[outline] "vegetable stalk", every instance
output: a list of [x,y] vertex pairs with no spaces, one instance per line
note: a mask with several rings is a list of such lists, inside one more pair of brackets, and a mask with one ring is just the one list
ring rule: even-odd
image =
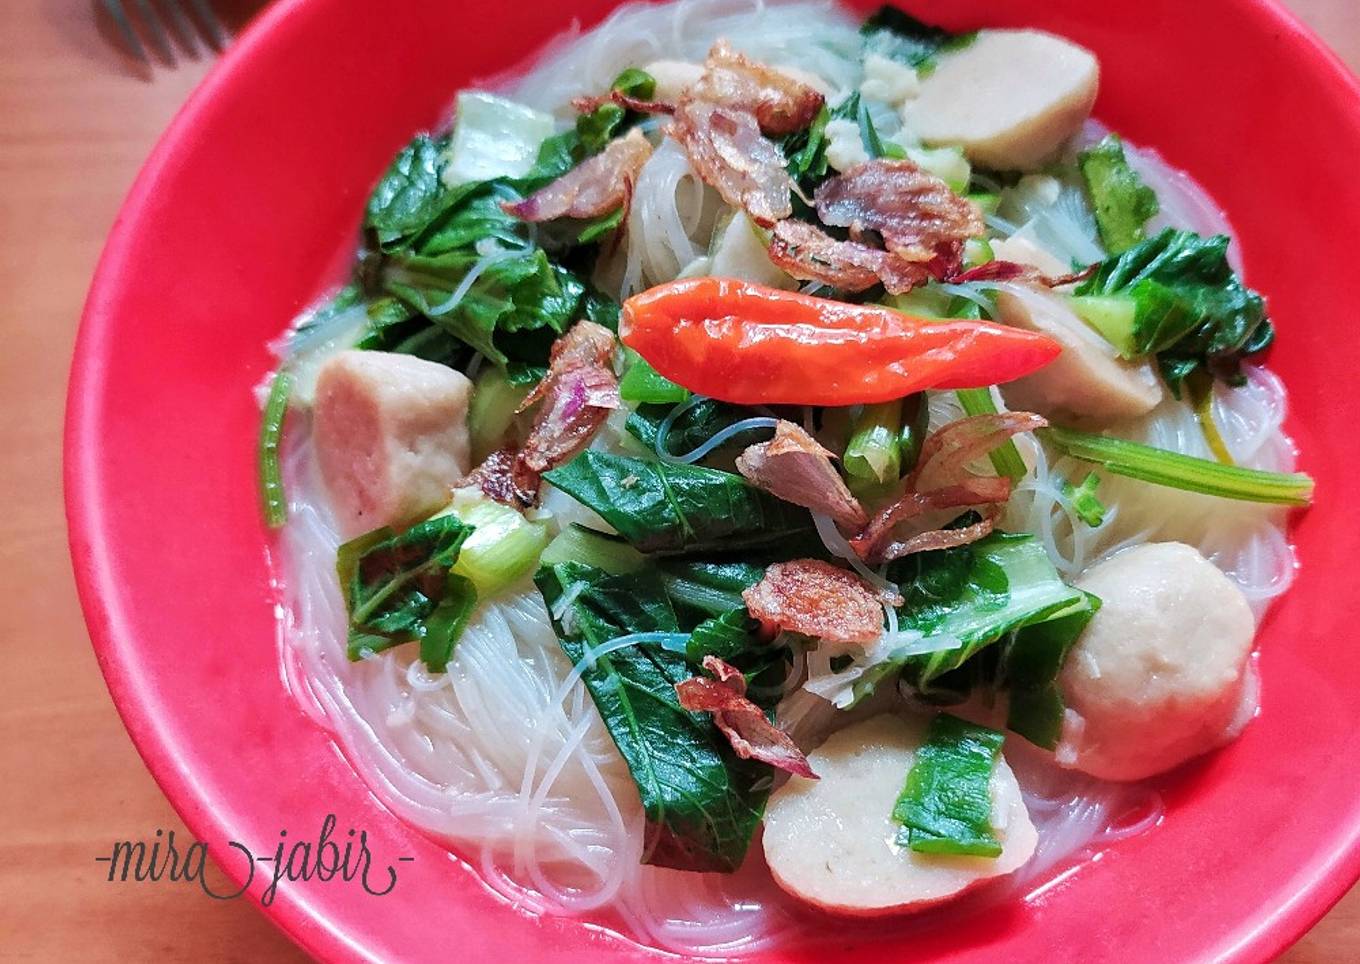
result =
[[282,480],[280,461],[280,449],[282,432],[293,378],[289,372],[281,370],[273,378],[264,411],[259,447],[258,462],[266,522],[272,528],[279,528],[286,522],[288,507]]
[[882,483],[894,481],[901,476],[900,438],[903,406],[899,399],[888,402],[866,405],[854,423],[851,436],[843,455],[842,464],[849,475],[857,479]]
[[1139,443],[1062,428],[1053,427],[1041,430],[1045,439],[1072,457],[1104,466],[1109,472],[1147,482],[1218,497],[1262,503],[1304,506],[1312,501],[1314,485],[1312,478],[1304,473],[1277,473],[1229,465],[1151,447]]

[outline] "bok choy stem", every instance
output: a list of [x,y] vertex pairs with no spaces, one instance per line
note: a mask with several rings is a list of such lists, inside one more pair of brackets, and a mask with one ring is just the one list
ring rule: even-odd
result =
[[292,376],[285,370],[280,370],[273,378],[264,410],[258,452],[258,465],[266,523],[272,528],[279,528],[286,522],[288,507],[283,486],[280,463],[280,447],[283,427],[291,388]]
[[1219,497],[1252,502],[1302,506],[1311,503],[1314,486],[1313,478],[1303,473],[1277,473],[1229,465],[1147,446],[1139,443],[1062,428],[1052,427],[1040,431],[1044,438],[1071,457],[1101,465],[1110,472],[1151,483]]
[[851,437],[844,451],[842,462],[847,473],[858,479],[883,483],[897,480],[901,470],[899,439],[902,417],[902,401],[894,400],[886,403],[865,405],[859,417],[855,420]]

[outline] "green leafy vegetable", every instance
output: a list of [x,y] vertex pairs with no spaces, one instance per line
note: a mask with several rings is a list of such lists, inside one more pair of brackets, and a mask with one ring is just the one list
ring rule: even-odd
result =
[[1155,448],[1135,442],[1062,428],[1052,427],[1040,430],[1044,438],[1072,457],[1104,466],[1109,472],[1151,483],[1203,494],[1244,501],[1302,506],[1311,503],[1314,485],[1312,478],[1305,473],[1277,473],[1229,465]]
[[[693,450],[723,429],[756,414],[752,409],[706,398],[688,401],[685,408],[673,419],[665,440],[665,451],[674,454],[682,454]],[[672,412],[675,406],[653,404],[643,402],[629,415],[626,425],[627,431],[654,452],[661,424]],[[735,434],[728,442],[731,445],[747,445],[768,437],[771,430],[755,428]]]
[[544,141],[552,135],[556,125],[551,115],[499,96],[482,91],[462,90],[456,98],[456,119],[450,138],[447,165],[441,176],[445,183],[451,185],[476,184],[498,179],[521,177],[529,170]]
[[[606,102],[590,112],[580,115],[576,122],[576,130],[583,152],[587,156],[600,152],[609,142],[646,115],[628,110],[612,102]],[[635,100],[646,101],[651,99],[655,90],[655,80],[649,73],[637,68],[630,68],[623,71],[611,84],[610,90],[619,92]]]
[[292,378],[287,371],[281,370],[273,376],[263,415],[258,453],[258,466],[266,523],[274,529],[286,523],[288,507],[286,495],[284,491],[280,462],[280,447]]
[[[553,619],[564,651],[574,663],[585,666],[583,680],[638,787],[646,817],[643,863],[694,871],[731,872],[741,865],[753,834],[760,821],[771,784],[768,766],[738,758],[708,715],[689,712],[680,707],[674,685],[695,674],[685,656],[656,644],[636,643],[586,662],[589,650],[632,632],[677,632],[680,627],[659,579],[650,571],[612,576],[579,564],[563,563],[541,569],[536,580],[550,609],[563,615]],[[559,605],[568,588],[580,586],[564,612]]]
[[786,168],[791,177],[805,189],[827,175],[829,166],[826,156],[827,143],[825,129],[831,118],[831,113],[824,104],[807,129],[790,135],[784,142],[784,152],[788,160]]
[[1004,734],[942,713],[932,721],[926,741],[919,750],[893,811],[893,818],[903,824],[896,843],[921,853],[997,857],[1003,852],[992,826],[990,782],[1004,739]]
[[1143,182],[1127,161],[1122,142],[1117,135],[1109,134],[1097,144],[1079,155],[1079,168],[1084,179],[1102,241],[1108,252],[1117,256],[1145,239],[1144,225],[1161,210],[1155,192]]
[[458,641],[471,619],[478,601],[478,595],[475,583],[467,577],[451,573],[447,578],[443,593],[434,609],[424,621],[422,634],[420,638],[420,658],[432,672],[440,672],[445,670]]
[[486,497],[476,490],[465,488],[455,491],[449,507],[444,511],[457,517],[474,530],[462,545],[459,557],[452,571],[471,580],[481,598],[491,598],[537,568],[540,555],[550,539],[545,523],[531,521],[516,509]]
[[1227,261],[1228,236],[1205,238],[1191,232],[1169,229],[1100,264],[1094,275],[1077,287],[1076,295],[1127,295],[1136,303],[1131,342],[1136,353],[1157,355],[1162,375],[1178,398],[1185,378],[1200,368],[1234,384],[1241,383],[1240,360],[1264,349],[1274,337],[1261,296],[1243,285]]
[[[523,180],[524,190],[532,190],[561,176],[587,158],[603,150],[611,140],[621,135],[647,115],[626,109],[612,102],[605,102],[592,110],[578,115],[574,127],[544,141],[535,164]],[[617,75],[609,90],[620,92],[631,98],[643,101],[650,100],[655,90],[655,79],[641,69],[630,68]]]
[[[963,548],[970,552],[930,565],[921,553],[903,560],[889,576],[897,580],[899,571],[910,574],[913,578],[899,583],[906,604],[899,609],[899,626],[931,636],[948,636],[960,640],[960,648],[911,657],[906,674],[918,689],[926,688],[935,678],[962,665],[980,649],[1009,632],[1065,614],[1086,605],[1086,594],[1063,583],[1039,541],[1033,535],[996,532]],[[952,548],[939,553],[956,553]],[[914,566],[911,559],[922,560]]]
[[1101,525],[1105,518],[1106,507],[1097,495],[1099,476],[1093,471],[1085,476],[1080,484],[1074,486],[1069,480],[1063,479],[1061,483],[1061,490],[1072,502],[1074,510],[1082,521],[1089,526],[1094,527]]
[[922,443],[928,434],[929,422],[929,409],[925,393],[918,393],[903,400],[902,422],[899,437],[899,452],[902,472],[906,473],[914,469],[919,459]]
[[349,615],[348,657],[354,661],[404,642],[420,641],[422,658],[433,672],[443,671],[477,599],[472,581],[451,572],[473,528],[450,514],[423,521],[398,534],[386,527],[370,532],[340,546],[337,557],[337,571]]
[[596,241],[617,229],[623,221],[626,211],[625,206],[621,206],[610,213],[585,221],[577,237],[578,244],[587,244]]
[[698,666],[706,655],[714,655],[733,665],[756,645],[756,635],[759,625],[743,608],[736,608],[705,620],[692,630],[687,647],[687,658]]
[[[409,353],[451,364],[466,363],[466,350],[479,352],[508,373],[517,366],[542,371],[554,337],[582,316],[616,327],[618,307],[585,282],[597,249],[592,244],[619,224],[623,210],[580,224],[574,246],[568,239],[552,245],[552,254],[531,240],[527,227],[502,206],[522,198],[603,148],[610,138],[643,116],[609,103],[579,118],[576,127],[551,137],[551,117],[489,95],[465,91],[451,144],[420,134],[398,156],[369,199],[365,222],[370,243],[359,258],[365,293],[385,305],[360,346]],[[484,145],[497,122],[514,128],[508,133],[519,155],[536,150],[537,158],[527,171],[524,161],[498,157]],[[621,78],[634,97],[653,82],[642,72],[634,71]]]
[[1136,359],[1140,354],[1135,341],[1134,330],[1138,306],[1134,299],[1126,295],[1109,296],[1068,296],[1067,301],[1073,312],[1084,322],[1099,334],[1125,359]]
[[425,134],[420,134],[398,154],[372,193],[366,208],[365,226],[377,231],[380,241],[386,244],[423,228],[441,211],[447,202],[447,192],[440,178],[446,141],[434,139]]
[[551,182],[569,171],[587,156],[581,145],[581,135],[575,127],[546,138],[540,147],[535,163],[525,176],[523,187],[526,192]]
[[745,605],[741,594],[760,580],[764,574],[766,566],[744,561],[707,561],[670,559],[660,562],[658,566],[659,574],[668,595],[679,609],[693,613],[699,618],[720,617]]
[[[809,127],[804,131],[795,132],[784,139],[782,148],[787,159],[786,170],[799,186],[803,193],[810,197],[816,185],[829,175],[830,169],[826,154],[828,143],[825,131],[828,122],[837,119],[860,121],[861,99],[858,91],[853,91],[834,107],[829,108],[824,104]],[[802,203],[795,194],[795,203]]]
[[860,99],[856,118],[859,128],[862,145],[870,159],[886,157],[901,160],[907,156],[906,149],[897,144],[883,141],[877,131],[869,111],[868,104]]
[[864,54],[874,53],[915,68],[924,75],[933,70],[939,54],[965,47],[976,39],[976,33],[953,34],[941,28],[924,23],[896,7],[885,5],[865,20],[861,27]]
[[[905,681],[927,698],[948,681],[941,679],[971,661],[985,648],[1015,630],[1045,622],[1086,607],[1086,594],[1063,583],[1037,539],[1033,535],[996,532],[973,543],[958,547],[914,554],[890,564],[887,576],[898,585],[905,603],[897,609],[899,629],[957,644],[931,653],[912,655],[888,650],[863,666],[850,684],[850,705],[871,694],[881,682],[900,673]],[[952,525],[964,525],[976,520],[975,513],[960,518]]]
[[693,465],[671,465],[586,450],[566,465],[545,473],[544,478],[599,514],[634,546],[645,552],[726,551],[781,541],[812,526],[806,511],[776,499],[751,486],[736,474]]
[[[459,249],[436,256],[394,254],[385,281],[386,289],[412,305],[437,326],[504,368],[510,360],[498,343],[497,335],[541,329],[560,335],[576,318],[586,286],[568,270],[553,263],[541,249],[532,249],[522,254],[508,254],[493,262],[472,249]],[[477,267],[482,269],[471,286],[462,285],[469,271]],[[550,340],[541,353],[545,362]]]
[[479,464],[493,451],[501,446],[514,419],[516,410],[528,394],[529,386],[513,384],[502,369],[487,367],[477,375],[468,409],[467,422],[470,440],[472,463]]
[[1099,597],[1086,593],[1086,605],[1050,620],[1020,629],[1006,647],[1002,663],[1002,678],[1009,693],[1007,727],[1038,746],[1055,750],[1060,738],[1065,706],[1057,681],[1058,674],[1068,653],[1100,606]]

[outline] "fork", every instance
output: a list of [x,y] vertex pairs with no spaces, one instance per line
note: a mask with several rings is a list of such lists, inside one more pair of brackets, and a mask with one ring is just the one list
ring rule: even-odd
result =
[[[145,63],[151,63],[146,48],[133,24],[133,17],[137,18],[159,56],[173,67],[176,61],[170,38],[173,34],[191,57],[198,57],[199,47],[194,35],[195,24],[208,45],[215,51],[221,52],[226,42],[226,32],[207,0],[162,0],[155,4],[148,0],[102,0],[103,7],[114,22],[133,55]],[[186,12],[185,5],[191,8],[192,13]]]

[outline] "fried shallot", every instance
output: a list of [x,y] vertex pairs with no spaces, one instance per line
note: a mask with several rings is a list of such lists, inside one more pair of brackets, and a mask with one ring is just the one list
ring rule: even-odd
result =
[[617,379],[611,366],[615,336],[601,325],[581,320],[553,344],[548,372],[516,410],[521,413],[540,402],[544,402],[524,443],[517,451],[511,446],[492,453],[465,481],[478,487],[489,497],[508,504],[530,506],[536,501],[542,473],[566,462],[588,443],[610,412],[621,405]]
[[[873,565],[913,553],[965,544],[981,538],[992,531],[1001,506],[1010,496],[1012,480],[1003,476],[980,476],[969,473],[968,466],[1016,434],[1044,427],[1048,423],[1040,416],[1025,412],[1005,412],[958,419],[925,439],[917,466],[904,481],[897,497],[883,507],[851,543],[857,554]],[[929,511],[967,506],[987,506],[981,522],[955,529],[932,529],[899,539],[895,533],[896,527]]]
[[749,59],[734,51],[726,40],[719,39],[709,51],[701,78],[684,92],[683,99],[705,102],[754,115],[762,132],[774,136],[783,135],[806,129],[812,122],[825,101],[823,95],[812,87],[777,69]]
[[560,177],[518,202],[502,202],[502,208],[508,213],[527,222],[542,222],[564,217],[583,219],[598,217],[628,204],[640,170],[652,153],[652,147],[640,130],[635,128],[626,135],[610,142],[601,153],[594,155]]
[[781,221],[774,226],[768,251],[771,262],[795,279],[819,282],[844,291],[859,292],[881,282],[889,293],[901,294],[927,282],[931,276],[924,266],[904,260],[893,253],[854,241],[839,241],[808,222],[789,219]]
[[778,147],[762,135],[755,114],[686,98],[677,108],[667,131],[685,150],[691,165],[702,180],[716,189],[728,204],[744,209],[754,222],[767,228],[792,214],[791,194],[793,183],[785,168],[785,161]]
[[869,643],[878,638],[883,628],[883,602],[900,603],[899,597],[886,598],[853,572],[820,560],[802,559],[770,565],[761,580],[743,593],[743,599],[751,616],[761,622],[767,631],[787,630],[835,643]]
[[802,428],[786,420],[779,420],[772,440],[749,446],[736,460],[736,468],[752,484],[787,502],[827,515],[844,527],[858,531],[867,524],[868,518],[863,508],[850,492],[831,462],[832,454]]
[[711,712],[715,724],[726,737],[737,755],[744,759],[755,759],[795,775],[816,779],[806,757],[789,736],[770,721],[762,709],[746,697],[746,681],[741,671],[712,654],[704,657],[703,666],[713,677],[696,677],[674,684],[680,705],[691,712]]
[[945,181],[908,160],[879,158],[860,163],[818,185],[814,195],[816,211],[824,224],[848,228],[853,241],[863,240],[867,232],[875,232],[882,238],[885,248],[907,261],[926,265],[934,276],[944,278],[958,273],[964,241],[982,234],[985,227],[978,205],[954,193]]

